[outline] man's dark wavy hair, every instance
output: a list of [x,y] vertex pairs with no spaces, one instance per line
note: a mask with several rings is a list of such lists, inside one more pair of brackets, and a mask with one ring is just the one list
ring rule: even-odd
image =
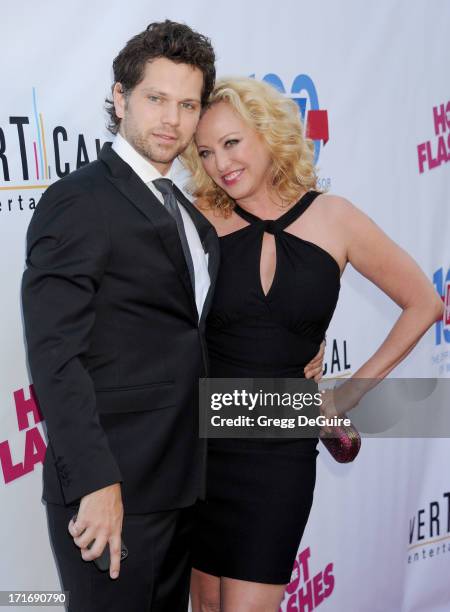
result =
[[[216,75],[215,68],[215,54],[210,41],[207,37],[193,30],[189,26],[168,20],[162,22],[153,22],[144,31],[130,39],[114,60],[113,65],[114,82],[112,88],[117,82],[121,83],[125,95],[130,94],[134,87],[142,81],[146,64],[150,59],[165,58],[177,63],[183,63],[198,68],[203,74],[203,85],[200,104],[205,105],[213,89]],[[116,115],[112,99],[106,98],[105,107],[109,117],[108,130],[114,134],[118,132],[121,120]]]

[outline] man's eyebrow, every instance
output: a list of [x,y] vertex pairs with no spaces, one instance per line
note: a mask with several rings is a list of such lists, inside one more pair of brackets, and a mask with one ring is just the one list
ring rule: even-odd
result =
[[145,93],[150,93],[159,95],[163,97],[167,97],[167,93],[164,92],[156,89],[152,87],[147,87],[144,89]]
[[[144,89],[144,93],[154,94],[158,95],[162,97],[170,97],[167,93],[152,87],[148,87]],[[201,101],[200,98],[186,98],[179,100],[182,102],[194,102],[200,104]]]

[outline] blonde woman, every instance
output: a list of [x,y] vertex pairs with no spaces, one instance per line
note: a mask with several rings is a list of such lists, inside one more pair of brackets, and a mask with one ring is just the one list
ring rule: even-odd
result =
[[[389,239],[368,217],[343,198],[314,191],[317,179],[313,163],[312,143],[305,140],[296,105],[268,85],[250,78],[219,81],[199,122],[194,142],[184,160],[192,173],[197,206],[216,228],[220,239],[221,265],[207,327],[207,335],[212,377],[302,377],[305,364],[316,354],[337,304],[341,276],[348,262],[401,306],[402,312],[383,344],[355,374],[355,378],[380,379],[386,376],[408,353],[442,312],[442,303],[422,271],[402,249]],[[207,498],[196,507],[192,585],[193,611],[218,610],[225,612],[277,612],[311,508],[315,479],[317,439],[285,440],[260,440],[218,439],[209,441],[208,456]]]

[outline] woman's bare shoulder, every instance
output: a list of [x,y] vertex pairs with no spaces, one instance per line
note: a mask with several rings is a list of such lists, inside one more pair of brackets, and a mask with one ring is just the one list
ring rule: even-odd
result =
[[343,197],[338,195],[325,193],[320,193],[316,200],[317,206],[321,208],[322,210],[330,213],[334,213],[338,215],[345,215],[352,214],[352,212],[358,210],[356,206],[351,202],[347,199]]
[[337,226],[341,226],[345,228],[351,225],[363,223],[371,220],[370,217],[348,199],[338,195],[323,193],[318,196],[316,200],[317,211],[322,218]]

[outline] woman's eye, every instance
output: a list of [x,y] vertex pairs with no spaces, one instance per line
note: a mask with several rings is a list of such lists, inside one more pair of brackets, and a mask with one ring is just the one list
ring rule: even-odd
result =
[[205,150],[203,150],[199,152],[199,156],[204,159],[205,158],[209,155],[209,151]]
[[236,145],[240,141],[237,139],[230,139],[225,142],[225,147],[228,147]]

